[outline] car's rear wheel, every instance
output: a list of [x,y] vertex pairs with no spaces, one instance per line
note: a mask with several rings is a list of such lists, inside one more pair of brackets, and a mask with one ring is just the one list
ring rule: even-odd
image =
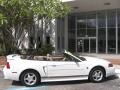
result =
[[40,80],[39,74],[37,72],[33,71],[25,71],[27,72],[23,72],[20,79],[23,85],[27,86],[28,87],[32,87],[38,85],[38,84]]
[[103,69],[99,67],[96,67],[98,68],[94,68],[90,73],[89,76],[89,80],[93,82],[100,82],[104,80],[105,78],[105,73],[104,69]]

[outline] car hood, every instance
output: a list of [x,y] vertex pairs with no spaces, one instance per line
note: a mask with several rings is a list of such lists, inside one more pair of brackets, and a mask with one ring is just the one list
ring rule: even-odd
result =
[[93,57],[85,56],[83,57],[85,58],[87,62],[96,63],[106,63],[106,64],[110,63],[110,62],[104,59],[97,58]]

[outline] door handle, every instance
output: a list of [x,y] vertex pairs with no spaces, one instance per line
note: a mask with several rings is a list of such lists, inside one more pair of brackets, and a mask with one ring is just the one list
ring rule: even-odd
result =
[[52,67],[56,67],[56,65],[52,65]]

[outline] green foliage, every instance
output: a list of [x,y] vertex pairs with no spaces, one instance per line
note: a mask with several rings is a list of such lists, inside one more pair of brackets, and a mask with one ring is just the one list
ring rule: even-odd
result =
[[[33,28],[34,30],[35,20],[36,18],[40,20],[49,20],[65,16],[66,15],[70,12],[70,8],[65,4],[63,3],[59,0],[0,0],[0,29],[3,30],[3,33],[5,45],[6,50],[10,51],[15,49],[16,52],[16,48],[18,49],[20,44],[19,41],[22,34],[22,32],[26,32],[31,28]],[[42,51],[41,49],[40,51],[44,53],[48,51],[43,47]],[[11,47],[10,49],[8,48]]]
[[44,18],[45,19],[52,19],[65,16],[66,15],[70,12],[70,7],[67,7],[69,6],[63,3],[59,0],[0,0],[0,24],[1,22],[0,26],[1,25],[5,24],[2,22],[5,22],[9,23],[7,25],[9,28],[14,27],[22,23],[23,27],[27,25],[27,24],[31,24],[34,20],[35,16],[36,17],[40,19]]
[[22,50],[21,54],[30,55],[43,55],[52,54],[52,52],[54,49],[54,48],[51,44],[47,44],[38,49],[24,49],[24,51]]
[[7,23],[6,19],[3,15],[3,14],[0,13],[0,26],[4,24],[5,23]]
[[51,44],[47,44],[43,46],[39,49],[38,48],[37,54],[42,55],[52,54],[52,52],[54,49],[54,48]]
[[68,6],[60,1],[61,0],[0,0],[0,6],[2,9],[0,10],[1,12],[4,16],[5,17],[9,20],[11,20],[11,22],[15,24],[17,22],[19,22],[27,19],[31,20],[33,17],[38,16],[40,17],[38,18],[44,18],[51,19],[64,16],[64,15],[68,15],[67,14],[70,10]]
[[0,56],[5,55],[5,52],[4,48],[1,47],[1,44],[0,47]]

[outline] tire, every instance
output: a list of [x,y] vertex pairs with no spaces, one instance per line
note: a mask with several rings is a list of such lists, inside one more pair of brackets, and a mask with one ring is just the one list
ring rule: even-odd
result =
[[93,69],[92,69],[89,75],[89,80],[92,82],[98,83],[104,81],[105,79],[105,72],[102,68],[98,67],[97,67]]
[[27,71],[23,72],[20,78],[21,83],[25,86],[30,87],[32,87],[37,86],[40,80],[40,77],[38,73],[34,71]]

